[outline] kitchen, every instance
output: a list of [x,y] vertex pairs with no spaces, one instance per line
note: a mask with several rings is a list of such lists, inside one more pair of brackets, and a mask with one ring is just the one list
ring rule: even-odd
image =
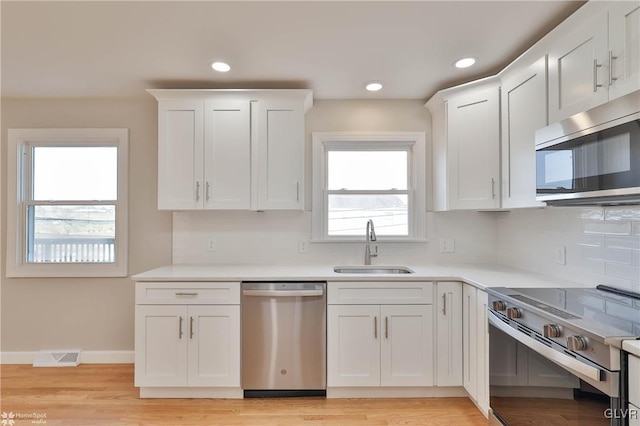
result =
[[[137,98],[102,98],[91,91],[92,80],[81,82],[81,88],[65,97],[48,94],[44,86],[39,93],[5,99],[5,84],[3,90],[2,126],[4,142],[7,128],[128,127],[133,141],[130,146],[129,231],[129,276],[164,265],[187,263],[288,265],[302,266],[362,264],[363,241],[349,243],[310,243],[307,252],[300,253],[299,242],[312,239],[310,135],[315,132],[395,132],[399,130],[432,134],[431,117],[424,104],[427,93],[416,95],[422,99],[349,98],[332,96],[316,99],[304,118],[307,144],[305,212],[203,211],[158,211],[155,190],[159,173],[154,163],[157,155],[157,102],[143,90],[154,87],[208,88],[207,81],[176,81],[168,80],[148,83]],[[467,264],[500,265],[544,274],[555,279],[638,289],[639,264],[637,243],[639,228],[637,206],[532,209],[504,211],[484,211],[464,210],[437,212],[429,204],[424,222],[429,242],[378,242],[378,257],[372,261],[380,265],[446,265]],[[13,358],[17,362],[42,349],[81,347],[84,362],[127,362],[133,361],[134,287],[130,278],[46,278],[3,278],[2,299],[2,344],[3,364]],[[451,238],[455,244],[453,252],[441,252],[438,241]],[[3,3],[3,19],[10,19],[10,7]],[[564,252],[564,263],[557,260],[557,250]],[[207,250],[208,240],[214,240],[215,250]],[[300,89],[298,85],[289,84],[287,88]],[[40,57],[44,63],[55,58]],[[36,60],[32,66],[44,66]],[[7,229],[3,213],[3,230]],[[3,184],[9,179],[3,174]]]

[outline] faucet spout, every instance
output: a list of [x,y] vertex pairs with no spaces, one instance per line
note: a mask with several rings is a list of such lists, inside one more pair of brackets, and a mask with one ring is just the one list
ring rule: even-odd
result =
[[364,264],[367,265],[371,265],[371,257],[377,257],[377,246],[374,246],[374,250],[371,252],[371,242],[377,241],[377,238],[375,232],[373,220],[369,219],[367,222],[365,239],[366,241],[365,245]]

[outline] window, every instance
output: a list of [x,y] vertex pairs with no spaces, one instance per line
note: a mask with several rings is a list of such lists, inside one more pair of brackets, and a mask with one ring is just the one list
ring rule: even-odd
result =
[[314,166],[313,187],[313,240],[352,241],[364,238],[367,221],[372,218],[378,239],[397,240],[416,240],[424,238],[425,186],[425,138],[423,133],[313,133],[313,162]]
[[9,129],[9,157],[16,160],[9,162],[9,176],[16,176],[16,185],[10,185],[8,217],[10,234],[8,239],[7,262],[7,276],[80,276],[127,276],[127,171],[128,131],[124,129]]

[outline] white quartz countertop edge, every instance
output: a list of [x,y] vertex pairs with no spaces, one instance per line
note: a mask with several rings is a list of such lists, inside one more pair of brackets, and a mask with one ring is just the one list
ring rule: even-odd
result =
[[622,349],[638,357],[640,357],[640,340],[627,340],[622,342]]
[[[530,287],[593,287],[593,285],[570,281],[509,267],[492,265],[470,265],[466,264],[454,265],[405,265],[415,272],[411,274],[377,274],[337,273],[333,271],[334,265],[306,265],[285,266],[281,265],[240,265],[220,264],[194,265],[188,264],[180,265],[176,264],[162,267],[131,276],[137,282],[161,281],[170,282],[227,281],[288,281],[292,280],[319,281],[426,281],[462,281],[482,289],[497,287],[525,288]],[[377,265],[381,267],[398,266],[396,265]],[[359,265],[335,265],[336,266],[361,266]]]

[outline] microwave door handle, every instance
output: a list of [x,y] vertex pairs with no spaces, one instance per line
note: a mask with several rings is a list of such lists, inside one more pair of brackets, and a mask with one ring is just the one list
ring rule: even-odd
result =
[[546,358],[571,371],[598,382],[602,381],[602,373],[600,369],[593,367],[562,353],[557,351],[514,329],[500,320],[490,311],[488,311],[488,318],[490,323],[498,329],[518,341]]

